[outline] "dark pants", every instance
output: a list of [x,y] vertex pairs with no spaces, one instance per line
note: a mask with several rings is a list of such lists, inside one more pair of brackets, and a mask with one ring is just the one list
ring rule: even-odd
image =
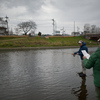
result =
[[100,87],[95,86],[95,89],[97,100],[100,100]]

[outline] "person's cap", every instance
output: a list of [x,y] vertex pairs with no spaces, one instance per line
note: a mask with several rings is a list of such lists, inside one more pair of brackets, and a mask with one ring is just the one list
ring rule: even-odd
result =
[[81,39],[78,43],[80,44],[84,42],[82,41]]
[[96,41],[100,42],[100,38]]

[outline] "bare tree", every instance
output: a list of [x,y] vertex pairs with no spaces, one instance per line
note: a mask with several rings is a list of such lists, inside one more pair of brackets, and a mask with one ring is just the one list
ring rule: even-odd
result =
[[15,29],[15,33],[18,35],[21,31],[22,30],[16,27]]
[[23,31],[26,36],[28,32],[32,30],[34,30],[35,31],[37,27],[36,23],[32,21],[25,21],[27,22],[22,22],[18,24],[18,27],[23,30]]

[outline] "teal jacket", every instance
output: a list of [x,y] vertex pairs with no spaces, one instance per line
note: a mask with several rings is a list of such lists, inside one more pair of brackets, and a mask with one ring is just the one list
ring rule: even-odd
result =
[[94,81],[95,86],[100,87],[100,47],[95,51],[96,52],[92,54],[89,59],[84,59],[83,62],[84,66],[88,69],[92,68],[93,67]]

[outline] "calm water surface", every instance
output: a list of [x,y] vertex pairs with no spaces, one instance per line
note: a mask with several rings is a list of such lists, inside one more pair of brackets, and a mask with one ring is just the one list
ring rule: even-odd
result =
[[[87,77],[82,79],[78,76],[77,72],[80,72],[81,70],[81,62],[79,56],[73,57],[71,54],[79,49],[77,48],[73,48],[75,49],[56,49],[36,50],[20,50],[4,51],[0,51],[0,100],[96,100],[95,96],[95,92],[93,80],[93,73],[92,69],[88,70],[87,71]],[[89,48],[89,52],[91,53],[95,51],[98,48],[94,47],[96,48]]]

